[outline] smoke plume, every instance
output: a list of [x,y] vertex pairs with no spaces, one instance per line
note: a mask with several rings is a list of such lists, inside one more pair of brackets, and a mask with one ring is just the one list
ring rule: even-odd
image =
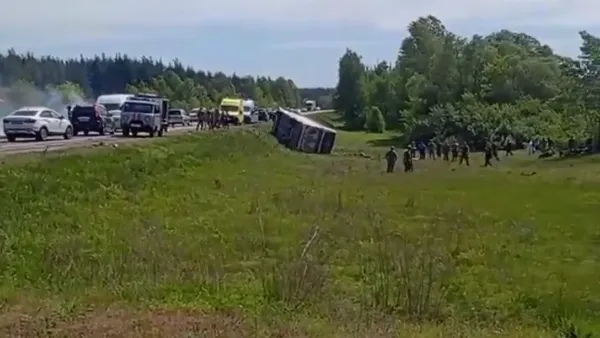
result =
[[[42,106],[50,108],[61,114],[66,114],[66,106],[71,105],[82,104],[94,101],[92,100],[86,100],[83,96],[83,92],[76,84],[68,83],[57,86],[49,86],[43,90],[38,88],[27,82],[18,82],[9,87],[0,87],[0,118],[5,116],[23,106]],[[2,135],[2,128],[0,119],[0,135]]]

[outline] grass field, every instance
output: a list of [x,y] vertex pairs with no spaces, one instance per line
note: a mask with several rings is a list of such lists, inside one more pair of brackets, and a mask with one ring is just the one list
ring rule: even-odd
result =
[[62,154],[4,163],[0,171],[0,192],[4,198],[0,206],[0,294],[2,301],[0,336],[27,337],[535,337],[582,337],[600,330],[600,234],[597,218],[600,201],[600,159],[540,162],[521,155],[503,159],[496,168],[482,168],[478,157],[470,168],[433,161],[417,161],[415,173],[384,174],[381,156],[395,136],[341,133],[336,153],[330,156],[296,154],[281,148],[261,129],[166,138],[151,145],[104,149],[84,154]]

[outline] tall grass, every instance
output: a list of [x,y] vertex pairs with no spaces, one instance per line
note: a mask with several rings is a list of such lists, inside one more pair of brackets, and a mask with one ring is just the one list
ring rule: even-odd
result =
[[378,160],[351,156],[310,156],[282,150],[262,131],[247,130],[238,132],[183,136],[141,147],[127,147],[88,154],[54,156],[23,163],[5,164],[0,170],[0,193],[5,197],[0,207],[0,294],[4,302],[4,317],[25,301],[40,309],[57,303],[70,317],[91,305],[121,304],[138,307],[200,308],[209,311],[238,310],[259,323],[251,335],[262,335],[276,324],[292,326],[287,336],[448,336],[579,337],[598,330],[600,285],[594,281],[600,277],[597,222],[598,184],[590,173],[599,170],[594,162],[571,167],[548,164],[536,168],[537,176],[521,176],[518,163],[503,169],[451,168],[441,163],[421,163],[414,174],[385,175]]

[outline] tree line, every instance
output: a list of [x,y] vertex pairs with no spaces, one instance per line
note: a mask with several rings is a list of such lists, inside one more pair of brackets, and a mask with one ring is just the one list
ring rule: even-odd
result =
[[167,64],[149,57],[135,58],[120,54],[113,56],[102,55],[91,58],[63,59],[47,56],[39,57],[31,53],[20,54],[13,50],[0,55],[0,84],[3,88],[0,92],[0,98],[15,104],[19,103],[23,105],[41,102],[39,96],[47,97],[49,89],[55,88],[72,90],[75,94],[66,96],[80,96],[84,98],[92,99],[102,94],[141,91],[156,92],[169,97],[178,107],[187,108],[202,106],[216,106],[223,97],[230,96],[255,99],[259,105],[268,106],[298,107],[302,105],[301,91],[292,80],[281,77],[276,78],[229,75],[219,72],[200,71],[183,65],[177,60]]
[[339,77],[334,100],[335,107],[342,113],[347,128],[358,130],[365,129],[376,132],[392,129],[402,130],[407,138],[412,140],[432,138],[445,139],[452,137],[480,143],[487,140],[509,136],[516,139],[549,138],[556,141],[580,140],[597,136],[599,123],[600,85],[600,39],[584,31],[580,32],[581,40],[581,55],[577,60],[555,54],[549,46],[526,34],[503,30],[486,36],[460,37],[447,30],[440,20],[432,16],[419,18],[408,25],[408,36],[401,43],[395,63],[382,62],[373,66],[364,65],[360,55],[349,49],[339,60]]

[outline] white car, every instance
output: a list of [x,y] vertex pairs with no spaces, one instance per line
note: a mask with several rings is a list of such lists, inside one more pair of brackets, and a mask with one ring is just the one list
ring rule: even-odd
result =
[[182,109],[171,109],[168,113],[168,123],[173,127],[177,126],[175,125],[190,126],[191,124],[190,119],[186,111]]
[[121,110],[111,110],[107,112],[110,118],[111,117],[115,127],[115,130],[121,130]]
[[18,138],[34,138],[39,141],[44,141],[49,136],[63,136],[65,140],[73,137],[73,128],[71,122],[62,115],[47,107],[22,107],[3,118],[3,125],[4,133],[9,142],[13,142]]

